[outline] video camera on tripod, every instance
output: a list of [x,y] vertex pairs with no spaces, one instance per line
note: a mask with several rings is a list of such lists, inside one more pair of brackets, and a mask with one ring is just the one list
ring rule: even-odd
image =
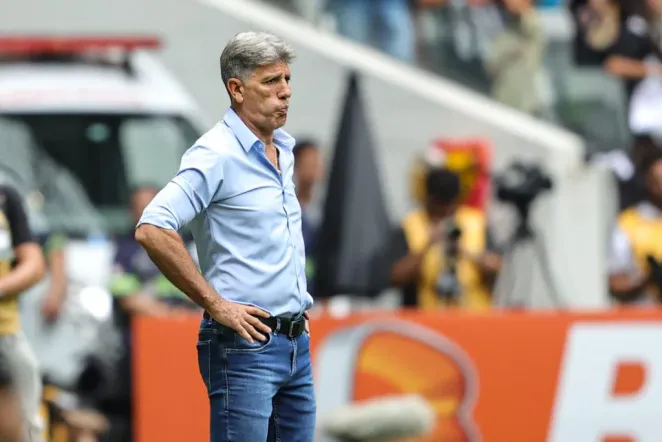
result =
[[[526,304],[522,299],[514,300],[514,293],[522,277],[528,274],[529,282],[524,293],[533,296],[533,284],[531,263],[537,261],[551,297],[555,305],[559,307],[563,304],[553,278],[544,242],[537,237],[530,224],[530,214],[532,203],[542,194],[553,189],[553,181],[538,164],[525,164],[521,162],[513,162],[503,173],[495,178],[496,194],[499,200],[514,207],[518,215],[517,227],[505,250],[505,261],[508,268],[504,268],[500,277],[497,291],[501,294],[501,304],[510,306]],[[516,254],[524,251],[526,246],[532,246],[534,256],[523,256],[518,258]],[[528,267],[528,271],[516,272],[516,270]],[[504,289],[504,281],[508,283]],[[503,274],[509,274],[508,279]]]
[[521,219],[526,222],[530,211],[530,207],[533,202],[541,193],[552,190],[552,181],[550,177],[544,173],[538,165],[526,165],[520,162],[514,162],[500,175],[496,177],[495,182],[497,190],[497,196],[500,201],[512,204],[516,209]]

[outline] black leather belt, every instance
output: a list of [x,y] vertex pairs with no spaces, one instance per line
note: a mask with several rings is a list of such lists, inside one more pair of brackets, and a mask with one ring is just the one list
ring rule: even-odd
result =
[[261,322],[270,327],[273,332],[286,335],[291,338],[298,338],[305,330],[305,318],[301,317],[297,318],[271,317],[267,318],[259,318]]
[[[286,335],[291,338],[298,338],[305,330],[305,318],[301,317],[297,318],[273,317],[267,318],[259,318],[259,320],[269,327],[274,332]],[[203,315],[205,319],[209,320],[212,317],[205,311]]]

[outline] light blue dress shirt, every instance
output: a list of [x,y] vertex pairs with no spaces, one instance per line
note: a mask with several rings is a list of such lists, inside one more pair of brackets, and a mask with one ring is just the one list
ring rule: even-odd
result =
[[222,120],[203,136],[183,155],[179,171],[173,180],[162,189],[145,210],[138,224],[151,224],[164,229],[178,230],[189,223],[196,245],[201,270],[205,278],[221,296],[230,301],[257,306],[267,311],[273,316],[295,316],[312,307],[313,301],[306,287],[305,256],[301,219],[301,209],[295,193],[293,178],[294,157],[292,152],[295,140],[283,130],[274,131],[274,142],[279,152],[280,174],[267,159],[264,145],[241,120],[233,110],[229,109]]

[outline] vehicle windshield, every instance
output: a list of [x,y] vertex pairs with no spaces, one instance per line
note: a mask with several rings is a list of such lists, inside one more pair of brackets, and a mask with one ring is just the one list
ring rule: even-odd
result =
[[0,114],[0,180],[12,183],[25,195],[42,194],[44,203],[41,209],[47,220],[49,230],[65,232],[73,236],[95,233],[118,234],[132,229],[128,208],[131,188],[140,185],[164,186],[177,171],[182,154],[200,135],[187,120],[178,116],[158,115],[92,114]]

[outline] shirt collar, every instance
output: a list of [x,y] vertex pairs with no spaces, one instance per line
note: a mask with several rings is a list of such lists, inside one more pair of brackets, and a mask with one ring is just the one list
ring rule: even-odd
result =
[[[246,152],[247,152],[257,144],[261,146],[264,145],[251,130],[245,124],[232,108],[228,108],[224,116],[223,121],[232,131]],[[295,145],[295,139],[285,131],[282,129],[277,129],[274,133],[274,142],[277,147],[290,151],[292,151]]]

